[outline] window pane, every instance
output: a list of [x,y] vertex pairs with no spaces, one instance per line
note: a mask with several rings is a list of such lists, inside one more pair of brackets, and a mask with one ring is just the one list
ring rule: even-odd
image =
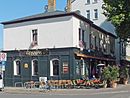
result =
[[94,9],[94,18],[97,19],[98,17],[98,10],[96,9]]
[[54,60],[53,63],[53,75],[59,75],[59,61],[58,60]]
[[81,29],[79,27],[79,40],[83,39],[82,38]]
[[93,3],[97,3],[98,1],[97,0],[93,0]]
[[79,29],[79,41],[82,40],[80,41],[84,41],[84,29],[83,31],[80,27]]
[[39,30],[35,29],[33,30],[32,31],[32,41],[36,46],[38,43],[38,31]]
[[33,60],[33,75],[38,75],[38,61],[37,60]]
[[88,10],[86,11],[87,15],[87,18],[90,19],[90,10]]
[[21,74],[21,62],[20,61],[16,61],[16,74],[19,75]]
[[90,0],[86,0],[86,3],[89,4],[90,4]]

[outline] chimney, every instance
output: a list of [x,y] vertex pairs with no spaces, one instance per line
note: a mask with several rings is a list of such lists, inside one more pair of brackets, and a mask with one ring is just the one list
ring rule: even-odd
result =
[[56,7],[56,0],[48,0],[48,12],[52,12],[55,11]]
[[71,0],[67,0],[67,12],[71,12]]

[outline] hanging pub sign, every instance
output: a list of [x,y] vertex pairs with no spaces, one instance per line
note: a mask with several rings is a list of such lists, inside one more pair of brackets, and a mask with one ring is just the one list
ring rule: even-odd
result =
[[0,52],[0,62],[7,61],[7,53]]

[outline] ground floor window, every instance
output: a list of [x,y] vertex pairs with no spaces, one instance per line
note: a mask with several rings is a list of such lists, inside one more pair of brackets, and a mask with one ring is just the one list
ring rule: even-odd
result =
[[21,61],[19,60],[15,60],[14,63],[14,75],[20,75],[21,73]]
[[50,61],[50,76],[58,76],[59,74],[59,60],[58,59],[54,59]]
[[38,60],[34,59],[33,61],[32,59],[32,76],[37,75],[38,75]]

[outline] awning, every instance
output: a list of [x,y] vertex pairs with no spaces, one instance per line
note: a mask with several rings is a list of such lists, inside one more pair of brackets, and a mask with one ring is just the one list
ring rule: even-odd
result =
[[91,56],[84,54],[80,53],[76,53],[75,52],[76,56],[86,58],[93,59],[102,60],[111,61],[115,61],[115,59],[106,58],[102,57]]

